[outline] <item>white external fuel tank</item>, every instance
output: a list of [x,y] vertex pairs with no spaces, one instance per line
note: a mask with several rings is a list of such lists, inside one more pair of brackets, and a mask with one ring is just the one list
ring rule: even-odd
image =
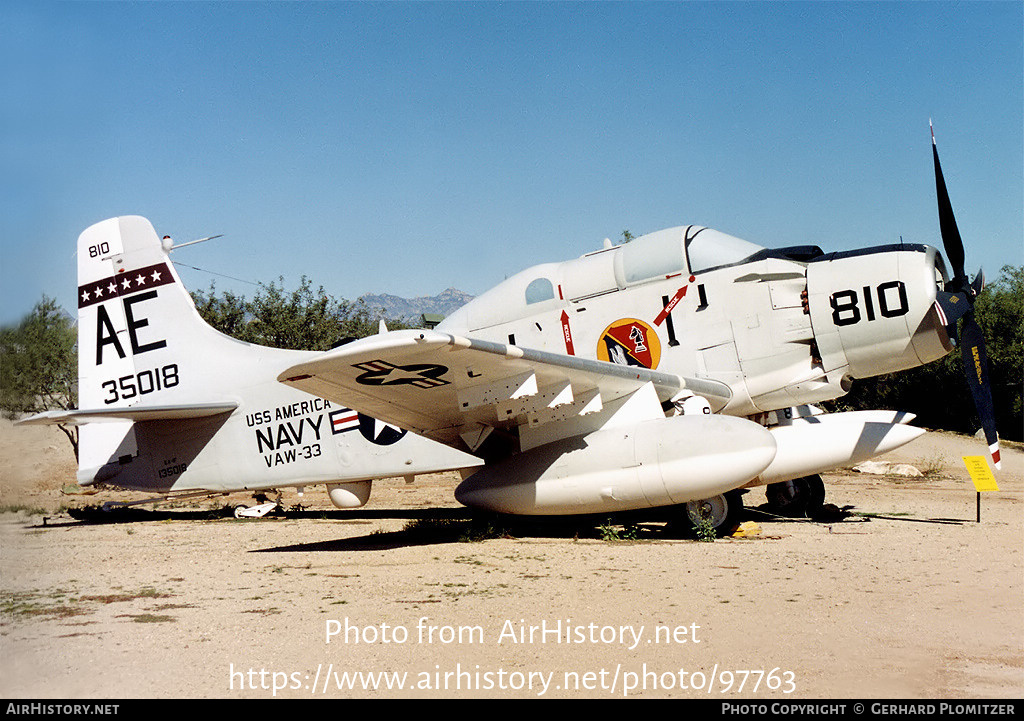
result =
[[776,453],[776,440],[766,428],[745,419],[717,414],[653,419],[610,428],[540,446],[483,469],[466,478],[455,490],[456,499],[465,505],[505,513],[539,515],[562,515],[621,511],[678,504],[713,497],[741,486],[768,468]]
[[904,445],[925,433],[924,429],[906,425],[914,418],[913,414],[890,411],[857,411],[796,417],[769,430],[777,442],[777,452],[771,464],[745,487],[750,487],[790,480],[865,461]]

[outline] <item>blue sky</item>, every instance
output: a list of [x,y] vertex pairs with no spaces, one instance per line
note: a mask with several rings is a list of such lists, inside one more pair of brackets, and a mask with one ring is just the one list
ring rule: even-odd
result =
[[982,264],[991,278],[1004,263],[1024,263],[1024,93],[1024,5],[1018,2],[766,3],[497,3],[55,3],[7,1],[0,6],[0,155],[4,169],[0,199],[2,324],[17,320],[45,293],[74,308],[76,237],[87,225],[118,214],[140,214],[179,242],[223,232],[223,239],[174,252],[173,259],[220,275],[178,267],[188,286],[253,293],[252,282],[277,280],[293,288],[304,274],[336,296],[352,299],[368,291],[431,296],[452,285],[475,295],[528,265],[571,258],[600,247],[602,239],[689,223],[704,224],[763,245],[815,244],[832,251],[904,240],[940,245],[927,121],[933,117],[944,170],[972,271]]

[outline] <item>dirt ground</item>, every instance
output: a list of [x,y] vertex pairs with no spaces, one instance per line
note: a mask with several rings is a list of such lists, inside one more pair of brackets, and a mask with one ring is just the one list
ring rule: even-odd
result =
[[997,491],[981,495],[981,523],[976,522],[977,497],[959,456],[984,454],[984,444],[969,438],[931,432],[889,456],[929,472],[923,479],[843,472],[825,475],[828,500],[851,514],[825,522],[771,518],[755,509],[765,501],[761,488],[746,494],[747,519],[757,524],[758,535],[705,542],[668,538],[658,523],[600,528],[607,522],[510,524],[498,520],[482,534],[452,498],[453,475],[378,482],[365,509],[335,511],[321,488],[284,492],[283,505],[307,507],[284,517],[239,520],[215,512],[233,499],[205,499],[157,513],[147,510],[101,522],[73,517],[68,510],[134,495],[110,492],[88,495],[61,493],[75,478],[70,446],[57,429],[0,425],[0,695],[9,698],[285,698],[662,697],[733,699],[917,698],[921,700],[1024,697],[1024,503],[1024,453],[1007,447]]

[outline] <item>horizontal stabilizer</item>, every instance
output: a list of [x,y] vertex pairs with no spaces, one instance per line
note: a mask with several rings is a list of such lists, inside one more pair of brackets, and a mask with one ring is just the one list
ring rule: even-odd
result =
[[237,408],[238,404],[233,402],[197,404],[150,406],[138,405],[129,407],[59,411],[55,410],[43,412],[15,422],[16,425],[48,425],[63,424],[80,425],[93,422],[120,420],[143,421],[200,418],[231,412]]

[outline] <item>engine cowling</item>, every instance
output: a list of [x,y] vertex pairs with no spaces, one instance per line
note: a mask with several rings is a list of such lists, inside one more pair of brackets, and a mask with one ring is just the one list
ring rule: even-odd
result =
[[719,495],[746,483],[767,468],[777,452],[774,437],[762,426],[741,418],[717,415],[700,415],[652,419],[554,442],[513,456],[468,476],[455,490],[456,499],[465,505],[504,513],[542,515],[562,515],[620,511],[685,503]]
[[809,263],[807,270],[808,305],[819,357],[829,377],[865,378],[919,366],[942,357],[953,347],[939,318],[935,305],[937,291],[945,276],[940,256],[934,248],[923,245],[893,245],[825,255]]

